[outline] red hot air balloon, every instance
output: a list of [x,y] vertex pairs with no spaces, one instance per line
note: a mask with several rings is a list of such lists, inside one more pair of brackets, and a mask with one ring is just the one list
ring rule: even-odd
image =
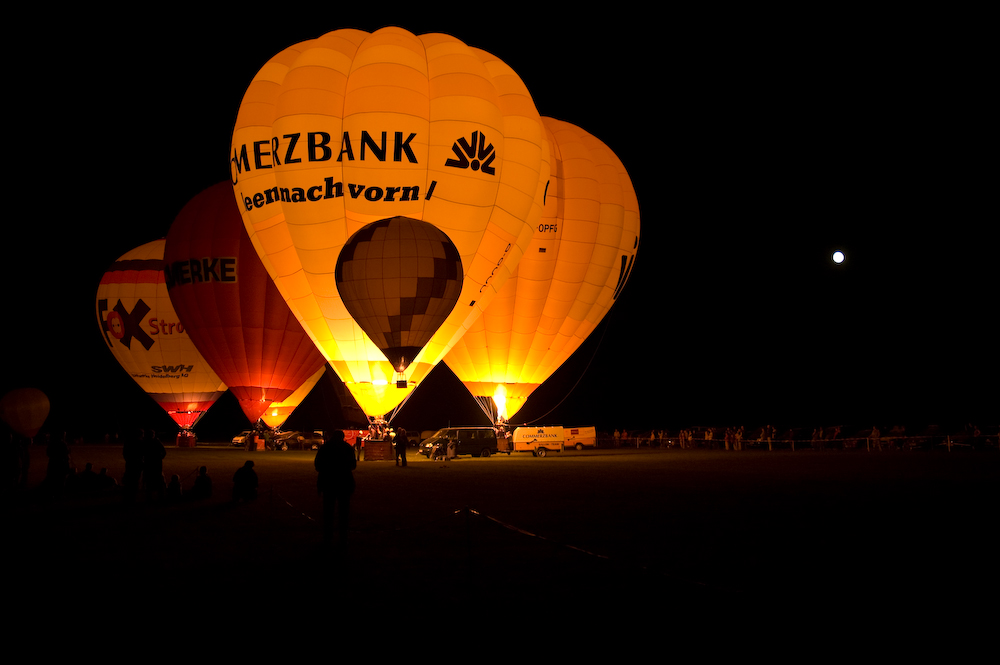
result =
[[230,184],[223,182],[209,188],[192,199],[177,215],[166,238],[165,258],[168,293],[178,315],[196,346],[209,364],[230,389],[251,422],[256,422],[271,403],[284,400],[324,367],[325,360],[293,314],[265,269],[246,232]]

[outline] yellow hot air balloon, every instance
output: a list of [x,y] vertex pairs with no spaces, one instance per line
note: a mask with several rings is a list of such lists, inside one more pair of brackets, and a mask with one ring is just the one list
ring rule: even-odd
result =
[[200,354],[179,320],[168,295],[164,271],[165,240],[161,239],[143,245],[125,254],[116,261],[103,276],[97,292],[97,314],[103,337],[114,356],[129,374],[170,416],[182,429],[190,429],[227,388]]
[[548,168],[544,126],[524,85],[512,69],[494,56],[441,33],[417,36],[397,27],[375,31],[341,30],[292,46],[273,57],[254,77],[240,106],[232,142],[232,182],[245,226],[268,271],[299,320],[368,416],[380,416],[395,409],[477,318],[514,269],[540,219]]
[[[490,415],[508,420],[523,405],[528,396],[574,352],[599,323],[619,295],[631,271],[638,247],[639,227],[638,201],[630,179],[620,160],[606,145],[577,126],[549,118],[543,118],[549,137],[551,173],[543,215],[531,243],[516,270],[481,317],[453,347],[444,360]],[[488,404],[492,397],[497,412]]]

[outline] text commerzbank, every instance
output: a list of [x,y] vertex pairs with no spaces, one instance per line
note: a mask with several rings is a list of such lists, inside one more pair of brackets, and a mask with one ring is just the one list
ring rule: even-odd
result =
[[[237,185],[241,174],[280,166],[305,162],[325,162],[366,161],[419,163],[411,145],[417,134],[397,131],[391,133],[386,131],[374,132],[362,130],[359,135],[352,138],[350,132],[344,132],[339,142],[339,150],[334,148],[334,138],[330,133],[321,131],[288,134],[234,147],[232,159],[232,184]],[[417,184],[374,185],[363,183],[345,183],[328,177],[307,187],[272,187],[256,193],[241,193],[242,202],[247,212],[276,202],[289,203],[311,202],[346,196],[356,199],[362,198],[369,201],[413,201],[421,198],[421,186]],[[432,180],[423,196],[425,200],[430,199],[437,183]]]

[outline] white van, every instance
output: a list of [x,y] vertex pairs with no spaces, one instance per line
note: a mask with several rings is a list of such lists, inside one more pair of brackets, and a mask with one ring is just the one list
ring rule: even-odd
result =
[[560,426],[549,426],[533,427],[535,426],[515,427],[513,434],[513,452],[530,452],[537,457],[543,457],[549,452],[559,452],[563,450],[565,439],[564,427]]

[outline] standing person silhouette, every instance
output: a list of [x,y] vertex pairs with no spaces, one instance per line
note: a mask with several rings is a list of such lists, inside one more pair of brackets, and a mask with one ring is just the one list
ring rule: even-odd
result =
[[396,465],[399,466],[400,462],[403,467],[407,467],[407,460],[406,455],[409,442],[405,428],[398,428],[394,441],[396,457]]
[[158,500],[165,498],[166,484],[163,474],[163,463],[166,453],[164,446],[157,436],[154,430],[149,430],[143,442],[143,458],[142,479],[147,501],[152,500],[153,496]]
[[144,432],[140,428],[125,438],[122,453],[125,464],[125,469],[122,484],[124,488],[123,494],[125,503],[130,505],[135,503],[140,485],[140,479],[143,471],[144,461]]
[[344,431],[337,430],[329,433],[324,444],[320,448],[315,457],[315,468],[318,473],[317,490],[323,496],[324,526],[324,539],[331,540],[336,526],[341,544],[346,543],[351,496],[356,488],[353,473],[357,463],[353,450],[345,440]]
[[251,460],[247,460],[243,467],[239,468],[234,475],[233,480],[233,484],[232,497],[234,502],[255,500],[257,496],[259,482],[257,474],[253,469],[255,463]]

